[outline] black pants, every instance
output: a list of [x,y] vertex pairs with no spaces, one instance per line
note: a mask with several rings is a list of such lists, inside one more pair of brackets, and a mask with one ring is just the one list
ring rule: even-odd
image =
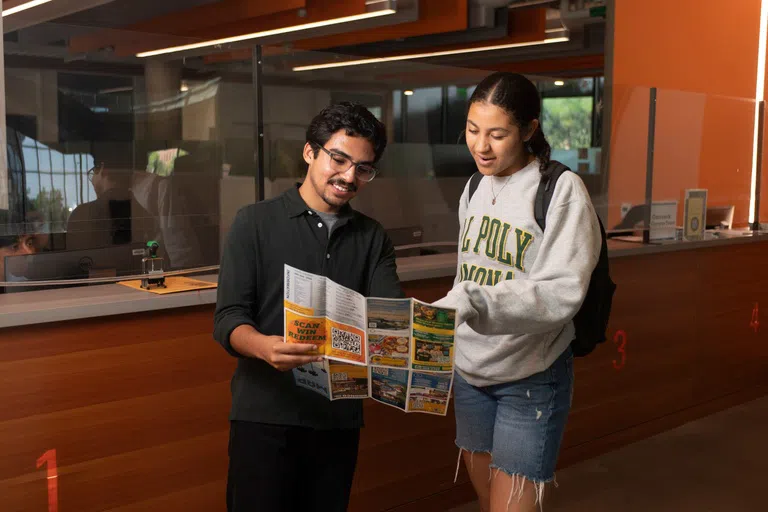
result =
[[227,512],[346,512],[356,463],[359,441],[359,429],[316,430],[307,428],[236,421],[230,423],[229,462],[227,489]]

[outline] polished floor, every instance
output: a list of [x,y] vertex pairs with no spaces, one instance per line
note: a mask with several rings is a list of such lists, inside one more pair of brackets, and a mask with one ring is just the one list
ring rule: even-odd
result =
[[[547,488],[544,503],[544,512],[750,512],[768,512],[768,396],[758,400],[713,415],[618,450],[564,469],[557,474],[558,488]],[[479,508],[475,502],[453,509],[448,512],[478,512]]]

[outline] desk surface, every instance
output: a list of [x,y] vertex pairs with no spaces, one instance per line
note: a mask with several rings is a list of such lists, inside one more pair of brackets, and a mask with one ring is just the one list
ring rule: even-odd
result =
[[[20,293],[0,294],[0,328],[86,318],[134,313],[216,303],[216,289],[211,289],[165,295],[157,295],[115,284],[105,284],[74,288],[66,288]],[[730,245],[768,241],[768,234],[725,236],[718,239],[695,242],[672,241],[658,244],[646,245],[612,239],[608,241],[610,258],[615,258],[718,247]],[[403,282],[454,276],[457,264],[457,253],[398,258],[398,274]],[[216,282],[217,275],[197,276],[198,279]]]

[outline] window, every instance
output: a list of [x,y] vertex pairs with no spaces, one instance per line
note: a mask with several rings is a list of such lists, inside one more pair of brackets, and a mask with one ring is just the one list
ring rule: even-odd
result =
[[21,136],[22,160],[25,187],[24,212],[36,212],[49,226],[50,232],[64,232],[69,214],[75,207],[96,198],[92,185],[88,180],[86,174],[93,165],[93,158],[86,154],[64,154],[51,148],[32,138]]
[[414,89],[413,94],[405,97],[404,103],[407,107],[406,112],[406,127],[403,142],[437,144],[442,142],[442,128],[441,124],[443,95],[441,87]]
[[593,129],[595,98],[595,78],[580,78],[580,79],[539,81],[538,86],[542,99],[542,128],[553,149],[569,150],[593,147]]
[[592,123],[593,97],[569,97],[565,98],[543,98],[542,121],[543,130],[553,149],[569,150],[590,147],[592,139]]

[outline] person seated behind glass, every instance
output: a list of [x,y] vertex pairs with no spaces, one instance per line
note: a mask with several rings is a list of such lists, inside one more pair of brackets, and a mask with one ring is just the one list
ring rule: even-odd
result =
[[133,243],[144,243],[158,238],[159,231],[156,221],[133,197],[131,190],[132,169],[129,159],[120,158],[113,153],[96,160],[96,165],[88,171],[88,178],[91,182],[97,197],[93,201],[79,205],[70,214],[67,226],[66,250],[77,250],[112,246]]
[[[191,205],[189,199],[179,187],[174,176],[162,176],[148,172],[137,171],[133,173],[131,188],[134,199],[156,219],[164,242],[163,247],[168,256],[168,266],[176,269],[197,267],[218,262],[218,244],[207,240],[209,246],[213,246],[217,254],[206,259],[196,228],[204,233],[211,228],[207,225],[200,226],[192,223],[199,211]],[[203,189],[202,195],[213,194],[218,200],[217,189],[209,186]],[[179,157],[178,162],[187,157]],[[215,226],[217,235],[219,226]]]
[[[47,234],[40,233],[33,229],[28,229],[30,226],[19,217],[6,210],[0,210],[0,281],[6,281],[5,268],[5,258],[11,256],[30,255],[39,252],[41,248],[47,244]],[[7,281],[19,281],[24,279],[24,277],[9,275]],[[3,290],[0,286],[0,294]]]

